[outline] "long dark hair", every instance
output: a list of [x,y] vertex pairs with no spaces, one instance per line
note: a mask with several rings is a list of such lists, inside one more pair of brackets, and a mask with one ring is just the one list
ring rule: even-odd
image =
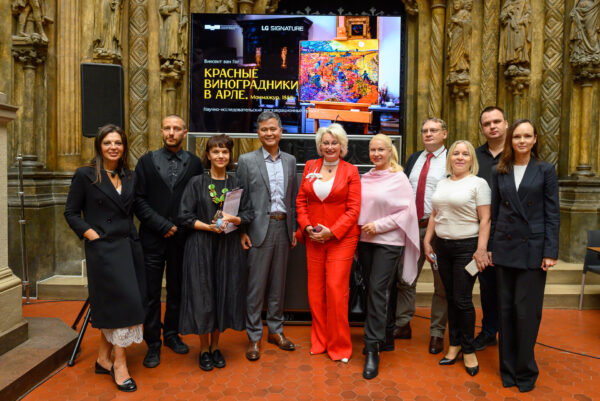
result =
[[208,155],[211,149],[215,147],[224,148],[228,148],[230,156],[228,165],[226,166],[226,170],[232,171],[235,167],[235,164],[233,160],[233,148],[234,144],[232,139],[228,135],[224,134],[221,134],[210,137],[206,144],[204,155],[202,160],[205,167],[210,168],[211,164],[210,160],[208,159]]
[[96,178],[97,182],[101,182],[101,172],[104,168],[103,165],[102,142],[107,135],[111,133],[119,133],[124,148],[122,156],[118,163],[116,171],[122,172],[128,174],[130,173],[128,162],[128,149],[127,136],[122,128],[113,124],[108,124],[99,128],[94,141],[95,156],[90,162],[90,166],[94,167],[96,171]]
[[[512,142],[513,134],[515,129],[522,124],[527,123],[531,125],[533,129],[534,137],[537,138],[537,131],[536,127],[532,121],[528,119],[518,119],[510,126],[508,130],[506,135],[504,147],[497,168],[498,173],[503,174],[508,174],[513,169],[514,161],[514,154],[512,146]],[[531,150],[531,155],[534,159],[538,160],[537,145],[537,141],[535,142]]]

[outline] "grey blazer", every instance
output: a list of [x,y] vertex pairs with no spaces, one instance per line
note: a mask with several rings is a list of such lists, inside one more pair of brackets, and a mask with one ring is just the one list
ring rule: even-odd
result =
[[[267,170],[263,155],[263,147],[255,151],[244,154],[239,157],[236,175],[242,188],[249,194],[254,212],[254,219],[248,226],[246,230],[254,247],[262,245],[267,233],[271,203],[269,179]],[[284,185],[285,197],[284,201],[287,213],[286,219],[288,235],[291,242],[296,229],[296,208],[297,184],[296,161],[295,157],[281,150],[281,157],[284,174]]]

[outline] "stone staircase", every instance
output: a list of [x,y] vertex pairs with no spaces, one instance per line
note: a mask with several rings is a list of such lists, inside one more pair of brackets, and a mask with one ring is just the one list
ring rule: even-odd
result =
[[[582,271],[582,264],[568,263],[561,261],[548,272],[544,303],[544,308],[557,308],[574,309],[578,308]],[[37,289],[38,299],[71,300],[85,300],[87,296],[87,278],[85,274],[85,267],[81,276],[54,276],[39,282]],[[433,290],[433,276],[429,263],[425,263],[422,273],[417,284],[417,306],[424,307],[430,307]],[[600,275],[589,272],[586,276],[586,282],[583,305],[583,309],[600,309]],[[473,292],[475,306],[480,307],[479,288],[479,283],[477,279]],[[165,296],[165,282],[163,278],[163,301]]]

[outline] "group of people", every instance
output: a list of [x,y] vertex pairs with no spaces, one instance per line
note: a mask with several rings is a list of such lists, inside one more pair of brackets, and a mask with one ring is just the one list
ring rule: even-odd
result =
[[[367,286],[363,353],[365,357],[363,377],[370,380],[378,375],[381,351],[394,350],[394,338],[411,338],[410,320],[414,314],[416,282],[426,259],[433,266],[434,286],[429,352],[442,352],[445,327],[448,321],[450,345],[439,365],[453,365],[462,354],[467,373],[474,375],[480,370],[475,352],[496,343],[496,331],[500,332],[500,369],[503,385],[531,391],[538,374],[533,351],[539,327],[547,269],[556,263],[559,225],[558,188],[554,167],[537,159],[535,126],[529,120],[517,120],[510,128],[500,107],[487,107],[481,114],[481,128],[488,142],[475,150],[470,142],[459,139],[446,150],[447,125],[439,118],[428,118],[420,128],[425,149],[408,157],[405,171],[399,164],[397,151],[388,136],[378,133],[369,142],[369,158],[375,167],[360,177],[357,167],[343,160],[348,151],[348,138],[342,126],[335,123],[319,129],[315,138],[319,158],[307,161],[298,184],[295,157],[279,149],[283,129],[278,115],[266,110],[257,119],[260,149],[240,156],[234,173],[232,138],[220,133],[207,140],[203,161],[181,147],[187,132],[183,119],[172,114],[162,121],[163,148],[143,155],[133,172],[127,165],[127,139],[122,129],[113,125],[102,126],[95,140],[95,159],[75,172],[64,214],[72,229],[85,241],[92,323],[103,332],[94,372],[111,375],[119,390],[134,392],[137,388],[127,369],[125,348],[144,339],[149,347],[143,365],[149,368],[159,365],[162,343],[181,355],[190,351],[178,334],[199,334],[200,341],[199,367],[204,370],[226,367],[225,358],[219,347],[219,334],[227,329],[246,330],[248,337],[247,360],[260,359],[263,328],[261,313],[266,298],[267,340],[283,350],[293,351],[296,345],[283,334],[283,306],[289,250],[301,242],[306,246],[308,296],[312,319],[310,355],[325,353],[333,360],[347,363],[352,354],[348,313],[350,272],[356,254]],[[479,275],[484,318],[482,332],[474,339],[475,317],[471,291]],[[165,266],[167,298],[161,341],[160,296]],[[238,213],[227,213],[222,206],[235,194],[240,197]],[[133,223],[134,213],[140,221],[139,235]]]

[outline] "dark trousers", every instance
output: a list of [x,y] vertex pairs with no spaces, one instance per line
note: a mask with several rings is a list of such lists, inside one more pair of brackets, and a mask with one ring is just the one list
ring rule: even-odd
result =
[[163,337],[167,337],[178,333],[181,294],[182,268],[184,241],[177,237],[164,239],[166,246],[156,249],[148,248],[144,249],[144,257],[147,287],[147,313],[144,325],[144,338],[148,346],[161,346],[161,294],[163,274],[166,265],[166,288],[167,292],[166,309],[163,328]]
[[528,390],[533,388],[539,372],[535,359],[534,350],[541,320],[545,285],[547,273],[540,268],[536,269],[519,269],[496,265],[499,294],[499,357],[501,377],[504,387],[518,386],[520,390]]
[[498,331],[498,296],[497,291],[496,268],[493,266],[488,266],[484,271],[479,273],[478,275],[480,286],[480,293],[483,316],[482,321],[482,331],[489,336],[495,337]]
[[472,292],[476,277],[469,274],[464,268],[472,259],[477,247],[478,238],[476,237],[459,240],[448,240],[435,237],[433,246],[437,257],[440,275],[446,291],[446,297],[448,304],[448,314],[449,342],[451,346],[461,346],[464,353],[469,354],[476,351],[473,345],[475,321],[476,317],[472,299]]
[[392,296],[395,292],[396,272],[398,263],[403,251],[403,247],[365,242],[358,242],[358,249],[359,260],[362,266],[367,288],[367,308],[364,329],[364,342],[368,351],[378,351],[378,345],[384,342],[386,337],[386,327],[391,323],[393,331],[393,324],[395,317],[395,311],[390,309]]

